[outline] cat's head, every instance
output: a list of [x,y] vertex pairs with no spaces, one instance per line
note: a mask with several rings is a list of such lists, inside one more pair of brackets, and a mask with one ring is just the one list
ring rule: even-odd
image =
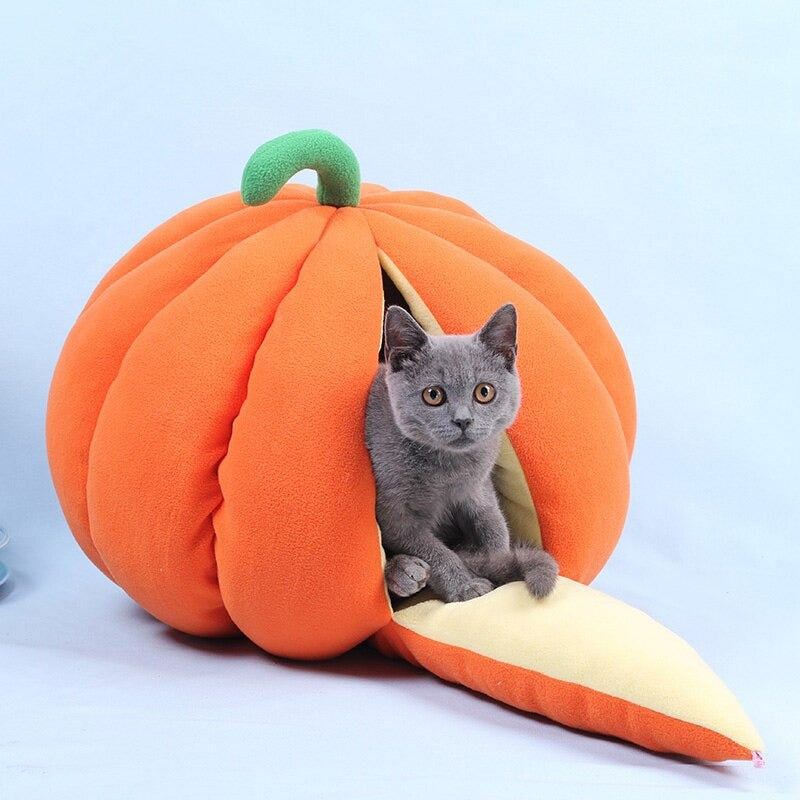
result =
[[478,332],[468,335],[429,336],[407,312],[398,306],[387,308],[384,327],[385,378],[394,419],[404,436],[433,448],[463,451],[479,446],[509,427],[515,418],[520,405],[520,385],[516,367],[517,341],[517,318],[515,306],[508,304],[498,309]]

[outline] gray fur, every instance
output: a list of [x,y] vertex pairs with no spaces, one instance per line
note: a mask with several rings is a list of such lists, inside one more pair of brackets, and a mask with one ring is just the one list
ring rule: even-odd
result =
[[533,596],[539,598],[547,596],[553,590],[558,574],[558,567],[554,559],[547,552],[528,544],[512,544],[509,551],[494,551],[460,554],[463,561],[471,570],[489,579],[497,586],[513,581],[522,579]]
[[390,592],[397,597],[407,597],[416,593],[426,586],[430,575],[430,566],[420,558],[404,554],[397,554],[388,560],[385,569],[385,578]]
[[[393,556],[387,562],[385,573],[390,592],[407,597],[427,584],[444,601],[467,600],[489,592],[496,584],[524,578],[534,596],[545,596],[553,587],[558,566],[545,552],[513,546],[490,479],[503,431],[512,424],[520,406],[520,386],[516,368],[516,312],[512,304],[501,307],[477,334],[429,337],[403,308],[388,307],[384,326],[385,358],[372,384],[367,405],[366,437],[377,485],[376,515],[386,550]],[[472,393],[481,382],[491,384],[497,393],[491,403],[479,403]],[[447,399],[439,406],[425,404],[422,391],[433,385],[443,390]]]

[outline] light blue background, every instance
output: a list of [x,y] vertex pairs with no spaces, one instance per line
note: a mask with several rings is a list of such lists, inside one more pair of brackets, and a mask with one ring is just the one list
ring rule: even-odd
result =
[[[29,3],[0,11],[0,137],[3,182],[0,242],[0,521],[13,538],[3,557],[16,576],[0,602],[0,785],[4,797],[214,796],[359,797],[709,797],[732,789],[762,797],[798,797],[798,531],[798,343],[800,16],[796,2],[470,3]],[[354,147],[365,180],[453,195],[567,265],[593,292],[624,344],[636,382],[640,417],[629,524],[597,587],[647,611],[692,643],[738,696],[767,741],[768,769],[756,772],[747,764],[701,765],[574,732],[513,711],[363,650],[326,665],[292,665],[268,658],[249,645],[194,642],[150,620],[88,563],[71,539],[49,482],[43,438],[46,393],[60,346],[90,292],[109,266],[152,227],[191,203],[236,188],[249,153],[273,135],[308,127],[330,128]]]

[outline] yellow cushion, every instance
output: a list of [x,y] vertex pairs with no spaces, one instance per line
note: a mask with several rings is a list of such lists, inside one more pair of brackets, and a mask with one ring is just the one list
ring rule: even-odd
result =
[[748,759],[763,747],[759,735],[731,692],[686,642],[642,612],[596,590],[565,578],[559,578],[555,591],[544,600],[533,600],[521,582],[511,583],[469,602],[447,604],[435,599],[417,599],[395,610],[393,621],[372,638],[385,654],[400,656],[449,681],[460,683],[524,710],[539,713],[569,726],[624,738],[655,751],[677,752],[707,760]]

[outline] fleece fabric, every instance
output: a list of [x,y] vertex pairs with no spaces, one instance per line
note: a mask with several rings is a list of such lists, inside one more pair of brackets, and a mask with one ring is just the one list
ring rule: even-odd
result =
[[445,604],[435,599],[415,600],[395,612],[393,621],[374,636],[374,643],[384,654],[402,657],[449,681],[460,683],[523,710],[539,713],[568,726],[627,739],[651,750],[677,752],[705,760],[748,759],[763,747],[759,735],[731,692],[687,643],[643,613],[600,592],[562,577],[552,595],[533,603],[521,581],[506,585],[470,602]]
[[289,133],[269,141],[257,149],[248,162],[243,173],[241,192],[243,201],[250,205],[258,205],[271,200],[289,179],[298,172],[307,168],[315,170],[318,174],[317,198],[320,204],[338,207],[358,205],[360,196],[360,167],[353,151],[341,139],[326,131],[313,129]]
[[[102,279],[67,338],[53,377],[47,414],[47,444],[54,484],[71,530],[91,561],[149,612],[174,628],[199,636],[245,635],[274,655],[310,659],[332,657],[365,640],[438,674],[574,726],[611,733],[648,746],[713,759],[742,758],[761,744],[730,695],[687,645],[635,611],[583,587],[602,567],[620,536],[628,503],[628,466],[635,430],[634,389],[622,349],[601,310],[577,280],[548,256],[505,234],[460,201],[427,192],[392,192],[376,184],[359,185],[346,153],[313,152],[321,182],[346,195],[333,198],[303,186],[275,187],[288,170],[309,165],[291,147],[281,164],[267,168],[269,202],[247,206],[238,193],[211,199],[173,217],[142,240]],[[416,603],[394,612],[383,579],[383,553],[374,514],[375,486],[363,433],[366,396],[379,362],[386,274],[423,326],[433,333],[473,332],[501,304],[513,301],[518,311],[522,409],[502,447],[496,481],[514,536],[541,544],[557,558],[563,577],[553,598],[537,602],[515,584],[463,604]]]
[[[178,628],[202,635],[223,635],[243,627],[231,618],[219,577],[229,573],[238,586],[227,597],[242,609],[263,591],[243,582],[240,571],[217,568],[230,563],[220,529],[230,517],[222,480],[249,440],[273,441],[285,433],[297,452],[291,461],[271,462],[272,470],[250,463],[259,487],[247,502],[256,507],[265,496],[278,463],[294,488],[283,492],[297,508],[337,509],[345,496],[356,519],[355,505],[373,503],[346,471],[314,482],[304,480],[343,441],[369,466],[363,440],[364,401],[380,349],[382,302],[380,252],[401,274],[445,333],[472,331],[503,302],[515,302],[520,320],[519,370],[526,402],[509,435],[509,458],[521,467],[528,490],[532,536],[554,554],[565,576],[588,583],[604,564],[622,530],[628,498],[628,448],[620,418],[631,419],[616,406],[605,384],[631,382],[618,341],[600,312],[578,289],[576,320],[594,314],[592,346],[620,353],[601,362],[604,380],[569,330],[529,291],[492,264],[425,229],[377,209],[392,193],[372,190],[358,208],[319,206],[309,188],[288,186],[270,203],[251,207],[230,196],[204,203],[158,228],[115,266],[93,295],[68,338],[54,375],[48,413],[48,447],[55,485],[72,530],[89,557],[155,616]],[[346,649],[363,627],[352,622],[363,615],[367,627],[389,618],[375,554],[370,572],[361,563],[354,571],[371,576],[342,607],[353,614],[324,626],[325,636],[310,643],[293,623],[288,641],[270,647],[298,657],[322,657]],[[288,511],[272,517],[254,509],[237,523],[254,536],[267,529],[269,542],[288,541],[297,565],[305,546],[323,585],[334,580],[313,545],[320,519],[283,530]],[[291,381],[293,400],[262,417],[268,429],[237,436],[255,396],[250,387],[268,353],[273,360],[272,387],[284,376]],[[403,193],[403,206],[447,214],[496,232],[456,202],[426,193]],[[299,610],[311,597],[332,599],[321,587],[284,592],[291,581],[275,575],[275,592]],[[311,330],[322,319],[330,320],[312,347],[296,333],[284,342],[277,337],[291,308],[299,330]],[[374,518],[367,533],[352,533],[352,520],[342,518],[343,543],[361,536],[375,552]],[[261,615],[254,630],[244,621],[245,633],[265,645],[273,629]],[[328,417],[311,425],[308,402],[311,390]],[[305,289],[313,267],[325,273],[316,295]],[[312,370],[328,349],[331,362],[322,376]],[[243,547],[238,557],[243,569],[257,557]],[[245,466],[229,491],[247,482]],[[348,412],[339,417],[329,413],[344,402]],[[334,542],[337,525],[321,534]],[[357,380],[348,363],[358,358]],[[302,443],[315,443],[300,459]]]

